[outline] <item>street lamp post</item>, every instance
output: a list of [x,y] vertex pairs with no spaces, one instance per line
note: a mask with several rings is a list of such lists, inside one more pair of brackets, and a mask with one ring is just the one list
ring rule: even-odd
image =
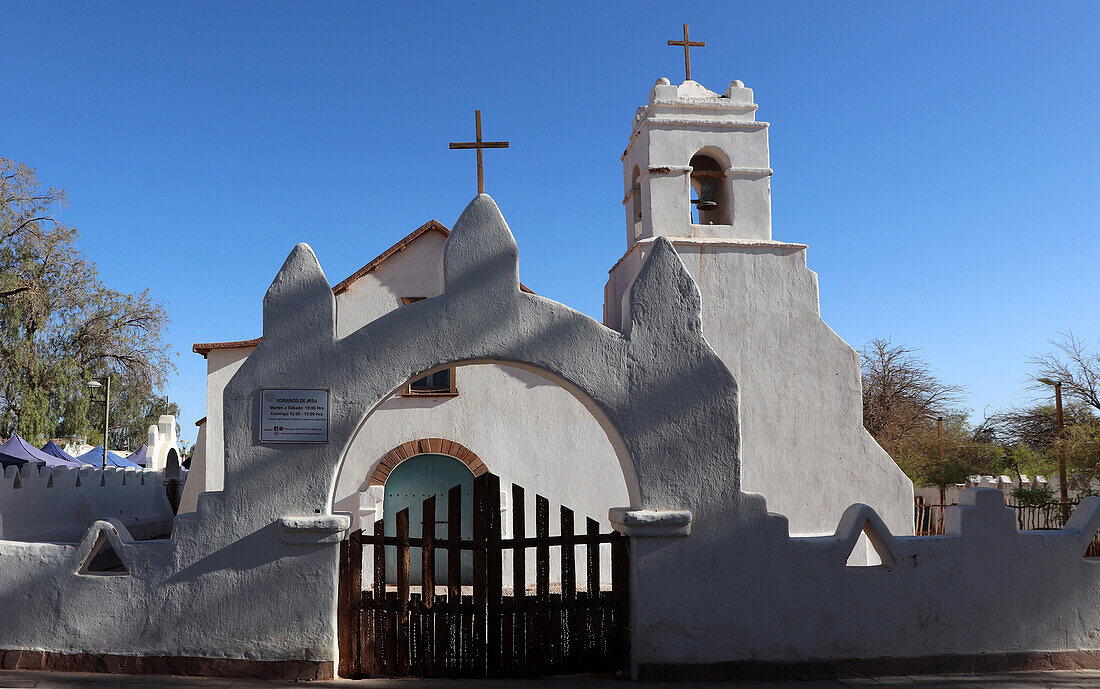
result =
[[104,408],[103,433],[103,440],[102,467],[106,469],[107,459],[107,452],[109,421],[109,405],[111,378],[109,374],[104,377],[105,385],[100,383],[98,379],[93,379],[87,383],[88,387],[94,390],[103,387],[104,389],[104,396],[103,400]]
[[1059,465],[1060,498],[1063,505],[1063,515],[1068,514],[1068,504],[1067,476],[1063,442],[1062,381],[1056,381],[1049,378],[1039,378],[1038,382],[1054,387],[1056,406],[1056,425],[1057,439],[1056,443]]
[[944,461],[944,437],[943,416],[937,416],[936,419],[937,425],[938,447],[938,456],[939,462],[942,468]]

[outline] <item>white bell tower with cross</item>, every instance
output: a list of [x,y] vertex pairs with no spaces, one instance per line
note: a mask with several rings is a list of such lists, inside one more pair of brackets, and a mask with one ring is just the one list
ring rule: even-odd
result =
[[691,78],[691,47],[706,47],[704,41],[690,41],[688,23],[683,24],[683,40],[668,40],[668,45],[684,48],[685,79],[678,87],[665,78],[658,79],[649,96],[649,104],[638,109],[633,121],[629,143],[622,156],[628,251],[637,242],[658,236],[721,239],[771,240],[771,228],[768,123],[757,121],[753,92],[735,79],[722,95],[709,90]]
[[[768,124],[757,120],[753,91],[736,80],[720,95],[690,79],[690,49],[703,43],[689,40],[686,25],[683,40],[668,43],[685,48],[685,80],[677,86],[662,77],[632,121],[630,139],[622,156],[627,232],[626,252],[611,269],[605,289],[604,324],[629,334],[631,313],[622,303],[659,235],[669,239],[700,290],[702,333],[738,381],[740,409],[743,489],[766,495],[769,509],[787,517],[792,534],[831,533],[840,514],[854,502],[873,506],[894,533],[913,533],[913,484],[863,428],[859,355],[820,319],[817,275],[807,267],[807,245],[772,240]],[[864,542],[854,560],[873,561],[872,549]]]

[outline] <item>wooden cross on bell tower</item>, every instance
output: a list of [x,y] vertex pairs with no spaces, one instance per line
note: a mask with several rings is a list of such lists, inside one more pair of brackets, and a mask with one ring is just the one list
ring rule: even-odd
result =
[[483,159],[482,150],[488,148],[508,148],[510,143],[506,141],[494,142],[482,142],[481,111],[476,109],[475,113],[476,135],[476,141],[472,142],[452,142],[448,145],[450,149],[476,149],[477,155],[477,174],[478,194],[484,194]]
[[668,40],[668,46],[683,46],[684,50],[685,64],[686,80],[691,80],[690,63],[690,47],[705,47],[706,43],[702,41],[691,42],[689,38],[688,23],[683,23],[683,41],[678,41]]

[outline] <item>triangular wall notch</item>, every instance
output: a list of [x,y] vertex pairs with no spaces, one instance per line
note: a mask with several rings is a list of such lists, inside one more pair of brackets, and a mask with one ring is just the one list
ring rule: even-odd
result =
[[1083,557],[1087,560],[1100,562],[1100,530],[1094,534],[1092,539],[1086,547]]
[[[890,569],[894,568],[896,561],[886,541],[869,519],[864,519],[861,537],[856,539],[848,556],[846,566],[850,568],[863,569],[869,568]],[[868,543],[872,547],[867,547]]]
[[101,531],[92,549],[80,569],[80,574],[104,576],[123,576],[131,574],[107,538],[106,534]]

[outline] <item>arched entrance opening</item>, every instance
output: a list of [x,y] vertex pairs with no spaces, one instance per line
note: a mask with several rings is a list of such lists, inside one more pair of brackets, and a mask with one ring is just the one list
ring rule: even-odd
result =
[[[302,243],[291,252],[264,297],[263,339],[224,388],[225,485],[221,493],[201,502],[198,526],[217,509],[236,518],[230,526],[217,525],[219,537],[246,536],[271,525],[271,510],[247,510],[258,499],[279,508],[282,538],[270,541],[269,555],[278,559],[282,584],[321,575],[332,565],[322,545],[342,531],[347,521],[332,513],[351,500],[357,513],[369,471],[354,472],[355,440],[384,411],[380,407],[404,385],[448,367],[487,364],[533,373],[560,387],[586,411],[614,452],[615,480],[628,498],[617,503],[637,510],[694,509],[692,521],[708,527],[690,543],[709,543],[716,517],[727,517],[740,499],[740,432],[736,381],[702,336],[700,292],[669,240],[657,237],[630,287],[622,330],[612,329],[555,301],[520,290],[516,242],[492,198],[482,193],[466,208],[444,246],[440,294],[392,311],[351,332],[339,336],[335,294],[311,249]],[[272,446],[257,441],[257,403],[263,389],[276,383],[297,390],[328,390],[328,444]],[[330,628],[324,610],[340,611],[345,618],[361,608],[329,603],[362,599],[355,576],[336,580],[282,602],[289,610],[317,622],[299,634],[320,649]],[[491,555],[506,549],[570,550],[577,542],[617,545],[629,567],[655,567],[648,551],[630,560],[622,533],[601,531],[594,540],[585,533],[568,540],[536,537],[542,545],[501,536],[492,554],[475,543],[457,547]],[[583,471],[567,478],[573,487],[601,486],[583,452]],[[346,542],[348,572],[361,573],[364,553],[356,551],[356,530]],[[550,532],[550,509],[546,500],[536,501],[543,532]],[[568,476],[559,459],[535,478]],[[683,477],[681,467],[688,449],[701,468]],[[312,559],[291,548],[301,542],[318,547]],[[500,489],[475,482],[475,492],[490,497]],[[383,534],[358,543],[391,545]],[[404,612],[410,600],[408,588],[398,592]],[[561,511],[561,523],[585,513]],[[344,493],[341,478],[354,483],[354,490]],[[703,562],[689,547],[690,564]],[[525,410],[537,416],[544,411],[531,404]],[[627,509],[623,524],[640,515]],[[383,451],[359,461],[378,462]],[[516,410],[506,409],[502,418],[513,419]],[[461,398],[466,383],[460,376],[458,391]],[[349,636],[349,649],[362,648]],[[401,548],[424,546],[407,542]]]
[[[506,536],[510,536],[515,509],[511,495],[512,484],[522,487],[530,500],[521,506],[527,525],[536,524],[534,496],[545,496],[555,514],[561,505],[574,510],[581,525],[590,518],[609,531],[608,509],[631,504],[631,497],[620,459],[626,448],[616,447],[617,433],[608,433],[609,422],[602,421],[594,404],[583,404],[581,395],[544,372],[508,363],[462,363],[457,393],[434,398],[402,394],[404,383],[365,416],[347,446],[334,487],[333,510],[354,515],[352,529],[372,534],[376,520],[384,519],[386,535],[395,535],[395,513],[408,506],[410,517],[410,537],[417,538],[421,532],[421,500],[437,495],[436,538],[446,531],[447,490],[461,481],[444,484],[462,475],[465,497],[474,478],[490,470],[500,478],[502,526]],[[607,584],[611,574],[610,549],[601,548],[602,577]],[[524,582],[533,586],[537,573],[533,557],[524,562]],[[394,584],[393,548],[387,551],[386,583]],[[414,587],[421,579],[418,553],[409,565]],[[444,555],[436,563],[440,585],[447,580]],[[555,559],[549,574],[552,583],[560,580],[560,565]],[[504,565],[508,580],[512,582],[512,560],[506,556]],[[372,569],[370,547],[364,549],[366,571]],[[469,562],[463,563],[463,585],[469,584]],[[471,510],[465,509],[465,535]],[[364,582],[364,587],[373,586],[373,578]]]
[[[442,454],[418,454],[404,460],[388,474],[384,484],[383,519],[386,536],[396,536],[396,515],[402,510],[408,509],[410,514],[409,537],[420,538],[423,533],[423,514],[421,508],[423,501],[432,497],[436,498],[435,534],[437,538],[448,539],[448,493],[453,486],[460,486],[462,519],[461,538],[469,541],[473,533],[473,488],[474,474],[466,464],[454,457]],[[386,584],[397,585],[397,548],[391,545],[386,552]],[[414,549],[410,553],[410,567],[411,583],[418,586],[422,584],[422,555],[420,550]],[[461,585],[472,585],[472,555],[465,551],[462,558]],[[448,563],[445,555],[435,561],[435,580],[447,582]]]
[[[459,389],[436,399],[402,393],[403,385],[367,414],[346,448],[335,486],[334,508],[358,507],[358,523],[341,549],[341,589],[358,611],[340,622],[341,674],[447,676],[604,671],[619,669],[624,661],[627,595],[625,540],[609,523],[608,508],[629,504],[630,496],[619,453],[597,407],[547,374],[509,364],[479,362],[440,365],[437,369],[462,366]],[[528,638],[541,615],[554,627],[556,640]],[[526,651],[535,642],[547,652]],[[462,611],[474,611],[471,625]],[[410,435],[418,439],[393,444]],[[419,642],[404,644],[406,636]]]

